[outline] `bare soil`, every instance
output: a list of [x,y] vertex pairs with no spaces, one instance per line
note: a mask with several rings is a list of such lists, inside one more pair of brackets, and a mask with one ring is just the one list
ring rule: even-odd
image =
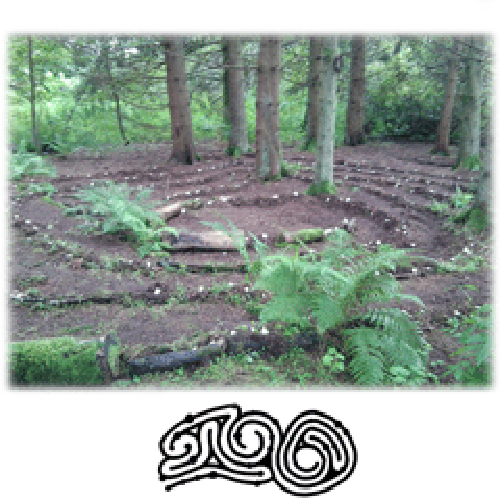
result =
[[[58,178],[48,180],[59,190],[51,198],[70,207],[80,203],[72,195],[92,182],[108,179],[134,187],[140,186],[153,188],[152,200],[168,203],[199,198],[204,205],[200,209],[186,210],[168,222],[169,226],[194,232],[211,230],[199,221],[221,222],[227,227],[226,218],[247,235],[251,233],[277,251],[276,243],[279,233],[314,227],[326,228],[342,227],[345,219],[356,221],[352,234],[354,241],[372,248],[383,242],[413,253],[446,262],[466,249],[491,263],[490,234],[475,237],[454,233],[444,227],[444,219],[428,209],[432,202],[449,200],[459,186],[462,191],[470,190],[476,174],[452,169],[454,157],[430,156],[430,144],[381,144],[339,148],[335,152],[334,178],[338,185],[337,194],[312,197],[303,194],[314,177],[315,154],[284,147],[283,159],[302,168],[295,176],[263,184],[255,178],[255,154],[247,154],[235,159],[225,156],[223,143],[207,142],[196,144],[201,160],[191,167],[169,162],[171,144],[135,145],[98,154],[82,151],[64,159],[51,159],[58,172]],[[245,310],[244,300],[254,298],[266,301],[261,292],[252,292],[245,275],[236,266],[246,263],[238,252],[185,251],[172,253],[167,259],[148,257],[141,259],[131,244],[114,236],[84,235],[75,228],[82,221],[64,215],[60,208],[43,200],[41,195],[20,196],[15,185],[10,183],[11,223],[9,271],[11,296],[29,292],[40,301],[28,303],[12,299],[10,306],[11,340],[16,341],[70,334],[87,338],[115,330],[123,345],[154,345],[194,340],[202,334],[233,330],[242,325],[252,325],[257,318]],[[491,302],[491,270],[487,267],[468,273],[439,274],[434,267],[420,264],[411,269],[400,269],[397,273],[405,293],[416,295],[427,305],[423,313],[414,302],[403,303],[406,310],[419,320],[428,341],[432,345],[431,360],[443,359],[446,365],[432,369],[438,376],[444,372],[458,344],[443,331],[447,318],[468,313],[476,306]],[[235,270],[216,273],[189,272],[206,265],[235,266]],[[35,307],[48,300],[62,300],[66,307]],[[323,241],[307,245],[319,253],[324,246]],[[176,264],[187,264],[187,272],[178,272]],[[130,307],[138,301],[144,301],[144,307]],[[254,250],[248,250],[253,261],[257,256]]]

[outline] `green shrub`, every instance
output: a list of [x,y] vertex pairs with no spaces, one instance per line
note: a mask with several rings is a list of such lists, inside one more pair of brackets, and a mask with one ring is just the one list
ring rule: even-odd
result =
[[350,359],[347,370],[358,384],[381,384],[394,382],[394,375],[391,371],[395,366],[404,369],[408,372],[406,383],[414,385],[424,384],[427,379],[428,348],[416,323],[412,321],[406,312],[396,308],[373,308],[374,304],[397,300],[412,300],[426,307],[418,297],[400,294],[400,285],[389,271],[394,271],[397,263],[409,263],[404,250],[394,249],[389,245],[380,245],[376,254],[350,244],[350,235],[345,230],[336,230],[329,238],[329,245],[323,253],[320,261],[308,255],[300,258],[297,251],[295,257],[280,254],[267,256],[268,247],[259,242],[259,261],[258,276],[253,288],[266,290],[272,293],[272,299],[258,309],[260,322],[279,321],[296,325],[310,316],[315,319],[318,332],[322,334],[329,330],[338,331],[344,338],[346,358]]
[[445,375],[452,374],[455,380],[460,383],[466,385],[485,385],[491,382],[491,305],[485,304],[475,310],[469,315],[460,319],[456,317],[448,320],[449,327],[445,329],[449,334],[457,338],[461,346],[452,356],[459,358],[457,363],[452,365]]
[[[177,231],[173,228],[163,226],[164,222],[158,213],[153,210],[153,206],[148,207],[145,200],[151,195],[151,189],[144,189],[135,195],[135,199],[131,199],[131,191],[127,184],[116,185],[112,181],[108,181],[102,186],[93,186],[78,192],[76,197],[89,204],[91,209],[85,206],[77,207],[66,211],[66,215],[71,215],[77,210],[82,210],[85,224],[79,227],[89,232],[97,231],[110,234],[125,234],[136,246],[139,254],[142,258],[153,251],[157,252],[169,248],[169,244],[161,242],[161,233],[166,231],[178,235]],[[95,219],[98,215],[105,220]]]
[[23,142],[19,148],[19,152],[15,154],[10,154],[9,167],[10,165],[10,180],[20,180],[26,177],[40,175],[52,177],[56,177],[57,173],[55,167],[41,157],[35,154],[26,152],[26,148]]
[[96,362],[96,355],[98,347],[98,342],[78,343],[75,339],[68,337],[12,343],[10,347],[10,361],[11,379],[14,384],[53,384],[57,385],[86,384],[96,385],[102,382],[102,376]]

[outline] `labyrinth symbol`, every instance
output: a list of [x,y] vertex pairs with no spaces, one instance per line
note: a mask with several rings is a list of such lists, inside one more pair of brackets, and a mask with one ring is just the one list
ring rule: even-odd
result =
[[[322,412],[314,410],[302,411],[283,431],[278,421],[267,413],[259,411],[243,412],[237,403],[211,408],[194,415],[189,414],[165,433],[158,442],[163,458],[158,466],[159,480],[166,483],[165,490],[170,491],[173,487],[204,478],[223,478],[233,481],[257,486],[274,480],[283,491],[296,496],[311,496],[324,493],[347,480],[354,471],[357,461],[357,451],[349,432],[341,423]],[[314,461],[303,464],[306,456],[314,456]]]

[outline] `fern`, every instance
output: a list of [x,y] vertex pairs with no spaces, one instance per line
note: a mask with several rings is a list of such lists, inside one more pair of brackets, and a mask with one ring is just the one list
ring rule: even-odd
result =
[[347,353],[353,358],[349,364],[349,371],[354,378],[359,384],[368,385],[374,385],[381,384],[384,379],[384,356],[380,339],[380,334],[378,330],[366,327],[358,327],[360,328],[347,329],[343,331],[344,336],[346,343]]
[[[367,305],[395,300],[412,300],[426,307],[418,297],[401,294],[400,285],[389,271],[395,271],[397,264],[409,264],[410,259],[402,249],[394,249],[389,245],[381,245],[375,255],[351,244],[349,234],[343,230],[338,230],[329,237],[329,245],[321,255],[321,261],[315,256],[289,256],[281,254],[265,256],[270,249],[254,237],[259,256],[258,267],[253,267],[259,272],[253,288],[266,290],[272,293],[272,299],[260,307],[259,320],[264,321],[276,320],[297,323],[310,314],[316,321],[317,330],[322,333],[329,329],[334,329],[343,335],[347,352],[350,358],[348,370],[356,383],[368,385],[390,383],[403,378],[408,383],[423,383],[426,378],[427,353],[425,343],[416,324],[400,309],[371,309],[366,313]],[[240,241],[239,250],[249,263],[245,246]],[[227,233],[220,223],[204,223],[211,226]],[[233,241],[236,229],[231,223]]]
[[[169,245],[161,241],[161,232],[167,231],[177,235],[175,228],[164,227],[164,222],[159,215],[153,210],[154,206],[144,201],[151,195],[151,189],[144,189],[135,195],[135,199],[131,200],[131,189],[125,184],[117,185],[110,181],[103,185],[86,188],[74,196],[91,205],[90,211],[84,206],[77,207],[66,211],[65,215],[71,215],[79,209],[83,210],[85,223],[78,227],[87,232],[99,231],[103,233],[114,234],[125,233],[136,244],[138,252],[142,258],[152,251],[160,251],[166,249]],[[95,216],[105,217],[103,221],[95,220]]]
[[[421,383],[423,379],[420,375],[425,372],[426,354],[424,343],[417,326],[404,312],[398,309],[373,309],[366,313],[362,313],[369,304],[386,302],[394,300],[412,300],[425,307],[418,297],[401,294],[401,286],[388,271],[395,271],[397,263],[408,263],[408,258],[404,250],[392,248],[388,245],[382,245],[375,254],[350,246],[349,235],[340,229],[333,237],[333,245],[323,252],[321,262],[315,261],[311,262],[298,256],[273,255],[262,260],[263,268],[253,288],[265,289],[273,293],[273,298],[261,308],[261,320],[290,320],[310,310],[320,334],[331,328],[340,331],[344,337],[347,351],[351,358],[348,370],[358,384],[381,384],[391,380],[391,368],[395,366],[413,372]],[[349,327],[354,321],[363,325],[356,328]]]

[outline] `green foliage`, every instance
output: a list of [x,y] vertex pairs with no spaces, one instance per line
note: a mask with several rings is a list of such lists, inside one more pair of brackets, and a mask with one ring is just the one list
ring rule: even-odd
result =
[[306,195],[315,196],[319,194],[335,194],[336,190],[336,184],[331,184],[327,181],[321,181],[321,183],[319,184],[312,183],[305,192]]
[[18,153],[14,154],[10,154],[10,178],[13,180],[20,180],[26,177],[39,175],[51,177],[56,177],[57,173],[55,167],[41,157],[35,154],[26,152],[25,145],[26,144],[22,143]]
[[437,272],[439,273],[462,272],[460,273],[476,272],[478,268],[482,267],[485,263],[485,259],[483,257],[475,255],[469,255],[459,254],[454,257],[448,262],[444,262],[434,261],[437,267]]
[[455,170],[459,167],[471,171],[484,171],[484,165],[479,155],[471,155],[459,161],[453,166],[453,170]]
[[284,160],[281,164],[281,176],[284,177],[292,177],[298,173],[301,169],[301,166],[297,164],[290,164],[285,161]]
[[474,194],[466,193],[462,192],[459,186],[457,184],[456,189],[456,194],[451,197],[451,202],[454,207],[459,210],[467,207],[472,202],[474,198]]
[[448,203],[442,203],[435,201],[434,201],[432,205],[428,208],[432,211],[436,213],[441,216],[449,214],[450,210]]
[[[85,206],[76,207],[65,214],[70,215],[80,208],[85,214],[81,217],[85,220],[85,224],[79,227],[90,232],[96,231],[111,234],[124,234],[136,245],[139,255],[143,257],[154,251],[162,251],[170,246],[166,243],[161,242],[161,233],[166,231],[175,235],[179,234],[174,228],[164,227],[164,223],[159,214],[153,211],[153,206],[148,207],[146,201],[151,193],[151,189],[143,189],[136,194],[132,201],[131,196],[131,189],[125,184],[117,185],[110,181],[103,185],[90,187],[77,193],[76,197],[91,205],[91,211]],[[105,220],[95,219],[98,215]]]
[[19,185],[18,188],[21,193],[34,194],[43,194],[49,197],[58,190],[50,183],[42,183],[40,184],[30,183],[26,185]]
[[344,355],[339,352],[333,347],[329,347],[326,354],[322,358],[323,365],[329,368],[333,372],[340,372],[344,371],[344,359],[345,359]]
[[491,381],[491,305],[485,304],[464,317],[448,319],[449,326],[444,330],[451,336],[456,337],[461,346],[453,355],[458,358],[458,362],[452,365],[445,375],[452,374],[455,380],[460,383],[466,385],[488,385]]
[[[427,349],[417,325],[408,316],[406,312],[392,308],[373,309],[374,303],[381,303],[393,300],[412,300],[426,307],[418,297],[402,294],[398,283],[389,271],[395,271],[397,263],[409,264],[404,250],[394,249],[389,245],[381,245],[375,255],[364,249],[350,245],[350,235],[345,230],[338,230],[329,237],[330,246],[323,252],[321,261],[315,261],[314,256],[300,257],[297,250],[295,257],[280,254],[265,256],[268,248],[254,237],[260,257],[258,275],[253,289],[262,289],[271,292],[272,300],[258,307],[259,320],[264,322],[277,321],[298,325],[311,315],[315,319],[317,331],[322,334],[329,330],[339,331],[344,338],[347,353],[351,360],[347,369],[358,384],[370,385],[389,383],[395,379],[390,368],[399,367],[407,371],[407,382],[416,385],[424,384],[428,375],[426,371]],[[204,223],[224,232],[224,227],[219,223]],[[246,250],[240,242],[237,246],[248,261]],[[233,240],[236,233],[236,227],[231,223]]]
[[[423,383],[427,354],[418,328],[403,311],[396,309],[373,309],[373,304],[387,302],[391,300],[412,300],[425,307],[418,297],[401,294],[399,284],[388,271],[395,270],[396,263],[408,262],[404,250],[392,249],[389,245],[381,245],[376,255],[351,246],[348,233],[338,229],[329,242],[333,244],[323,252],[321,262],[316,262],[297,256],[275,255],[261,259],[263,267],[253,288],[267,290],[273,294],[272,299],[261,307],[259,320],[264,321],[274,321],[297,322],[310,311],[320,333],[330,330],[339,331],[345,339],[347,354],[352,358],[347,368],[358,384],[380,384],[390,380],[390,367],[399,366],[420,374],[422,378],[415,378],[414,383]],[[362,312],[368,307],[369,313]]]
[[96,362],[96,354],[99,346],[97,342],[79,343],[74,338],[64,337],[54,339],[30,341],[14,343],[10,344],[10,366],[12,382],[16,384],[47,384],[60,385],[89,384],[94,385],[102,382],[102,377]]

